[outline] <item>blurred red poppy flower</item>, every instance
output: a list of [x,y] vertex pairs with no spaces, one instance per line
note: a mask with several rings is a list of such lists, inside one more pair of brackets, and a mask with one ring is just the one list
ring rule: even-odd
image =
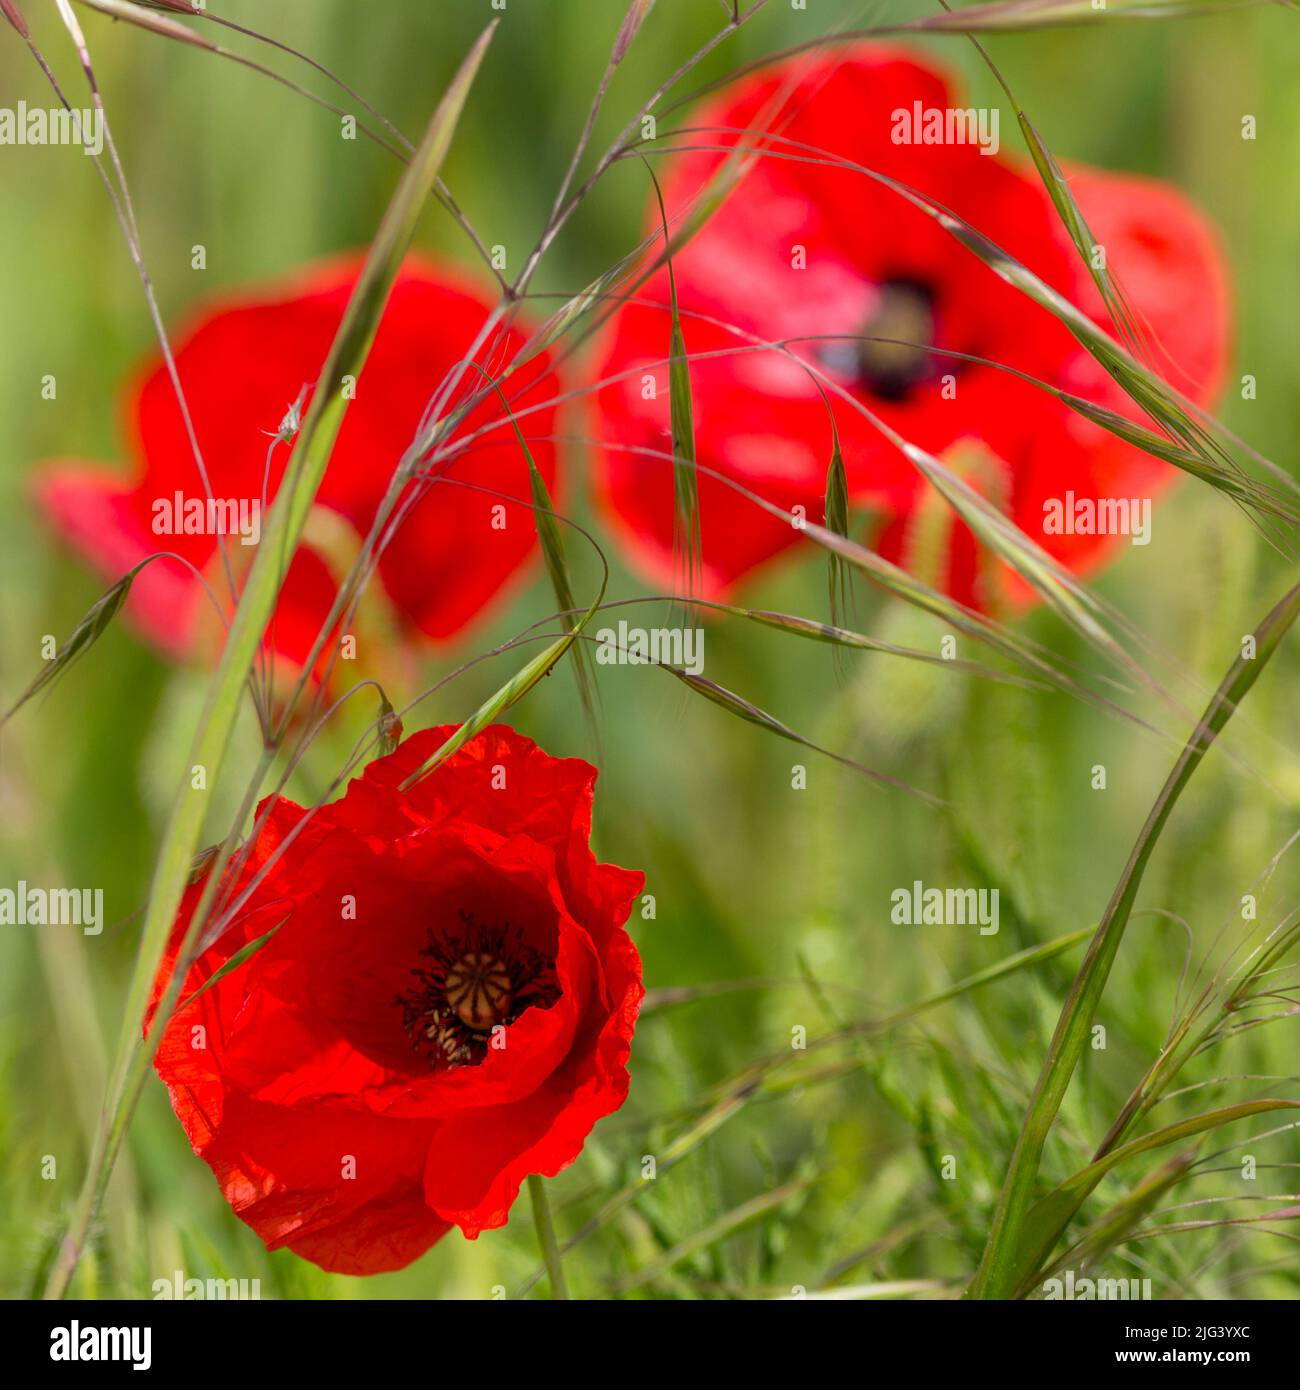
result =
[[[708,222],[673,258],[685,334],[691,367],[698,460],[790,511],[821,521],[831,440],[825,401],[801,363],[773,351],[736,351],[746,340],[706,320],[718,320],[766,342],[814,337],[791,347],[908,440],[949,461],[980,459],[968,480],[1068,567],[1083,572],[1103,558],[1107,536],[1044,532],[1044,503],[1053,498],[1151,497],[1177,470],[1129,447],[1045,393],[997,369],[940,354],[963,353],[1011,366],[1136,419],[1129,398],[1057,320],[999,278],[930,218],[877,181],[819,158],[807,145],[895,178],[959,215],[1106,326],[1104,303],[1030,163],[996,156],[996,126],[956,124],[953,91],[942,71],[895,47],[860,45],[783,63],[744,79],[687,117],[677,143],[699,147],[674,158],[664,179],[669,216],[681,213],[749,126],[779,136]],[[1209,399],[1223,375],[1228,314],[1225,276],[1215,238],[1197,211],[1174,189],[1146,178],[1076,168],[1067,170],[1071,189],[1146,333],[1154,368],[1199,403]],[[620,378],[599,392],[602,490],[609,513],[637,565],[658,581],[672,576],[672,470],[646,452],[670,450],[666,359],[671,335],[663,270],[614,319],[599,374]],[[912,465],[857,411],[833,397],[851,501],[877,513],[876,546],[909,564],[910,535],[926,486]],[[704,591],[715,596],[798,541],[796,528],[761,512],[724,484],[700,475]],[[972,533],[956,524],[931,578],[957,598],[987,607],[1001,596],[982,591],[985,574]],[[1008,597],[1027,597],[1024,586],[995,568]]]
[[[251,562],[263,498],[274,498],[293,444],[270,445],[294,407],[305,408],[361,269],[362,259],[352,256],[319,265],[277,285],[218,301],[201,313],[175,340],[176,364],[218,511],[211,511],[168,372],[156,358],[145,367],[127,394],[125,414],[134,477],[93,465],[58,461],[37,474],[37,496],[59,531],[102,572],[113,580],[153,552],[172,551],[195,565],[223,601],[229,594],[219,568],[217,531],[222,531],[236,574]],[[411,256],[400,271],[344,421],[304,539],[289,568],[267,644],[299,667],[304,662],[337,594],[337,583],[370,527],[397,463],[416,435],[424,412],[442,381],[469,350],[490,309],[480,294],[448,269]],[[509,425],[487,433],[446,471],[448,479],[475,487],[431,486],[393,534],[378,563],[378,580],[400,623],[436,639],[449,638],[469,624],[534,550],[532,515],[481,489],[529,500],[528,479],[517,442]],[[217,623],[199,582],[187,567],[159,559],[137,576],[126,609],[145,636],[172,656],[188,656]],[[513,409],[538,404],[556,394],[547,359],[539,354],[504,389]],[[491,364],[498,369],[524,344],[524,332],[511,328],[491,344]],[[539,438],[532,451],[548,485],[555,486],[555,450]],[[461,432],[480,428],[502,413],[494,397],[467,417]],[[521,422],[527,434],[552,434],[553,412],[541,408]]]
[[[406,1266],[455,1225],[468,1237],[503,1224],[527,1174],[554,1175],[576,1158],[595,1122],[623,1105],[630,1084],[626,1066],[643,990],[640,959],[623,925],[644,876],[596,861],[589,846],[595,768],[578,759],[555,759],[505,725],[485,730],[407,792],[400,786],[455,729],[423,730],[368,767],[339,800],[312,814],[282,798],[274,798],[229,900],[262,875],[230,927],[195,961],[154,1061],[194,1150],[211,1167],[231,1208],[272,1248],[285,1246],[327,1270],[364,1275]],[[202,888],[201,881],[188,890],[154,997],[155,1007]],[[197,995],[236,954],[270,932],[264,945]]]

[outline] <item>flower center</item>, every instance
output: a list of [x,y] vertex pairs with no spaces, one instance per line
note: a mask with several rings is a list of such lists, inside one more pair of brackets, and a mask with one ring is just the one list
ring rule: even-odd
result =
[[513,978],[502,961],[494,955],[481,952],[469,952],[459,958],[447,972],[444,985],[447,1001],[452,1010],[464,1025],[474,1031],[484,1031],[505,1020],[509,1012],[513,996]]
[[934,295],[928,284],[906,278],[894,278],[881,283],[876,306],[861,328],[862,341],[830,343],[824,355],[826,364],[855,379],[862,388],[885,401],[901,401],[915,388],[935,374],[935,360],[929,349],[935,344],[936,326]]
[[422,955],[431,959],[431,967],[414,970],[415,988],[395,1001],[403,1011],[403,1025],[413,1045],[436,1071],[481,1063],[493,1042],[494,1030],[509,1026],[529,1007],[549,1008],[560,995],[553,966],[544,955],[523,941],[522,934],[508,925],[493,928],[478,923],[472,913],[461,911],[462,930],[440,933],[431,929]]

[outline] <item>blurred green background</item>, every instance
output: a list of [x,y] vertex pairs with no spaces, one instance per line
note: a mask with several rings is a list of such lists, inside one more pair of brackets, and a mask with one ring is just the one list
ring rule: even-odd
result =
[[[957,1288],[974,1267],[1017,1124],[1078,957],[1077,951],[927,1015],[866,1055],[843,1046],[812,1056],[669,1170],[662,1157],[738,1070],[832,1024],[801,978],[800,955],[843,1020],[890,1012],[1029,945],[1097,921],[1175,746],[1061,696],[1029,695],[878,657],[853,658],[838,674],[828,649],[718,622],[708,628],[708,674],[824,744],[946,796],[951,809],[936,813],[737,721],[649,669],[601,668],[603,755],[596,844],[601,857],[646,870],[658,918],[632,924],[652,990],[727,980],[760,984],[650,1011],[638,1029],[629,1106],[599,1127],[581,1160],[551,1187],[566,1236],[657,1154],[665,1170],[566,1261],[575,1291],[600,1297],[683,1241],[709,1237],[639,1291],[707,1297],[917,1278]],[[27,1293],[79,1187],[158,836],[204,689],[204,673],[171,669],[119,626],[56,688],[0,733],[0,883],[43,878],[105,888],[103,937],[0,927],[0,1290]],[[1168,177],[1206,206],[1223,233],[1237,288],[1236,368],[1258,377],[1258,400],[1224,399],[1226,422],[1288,469],[1300,424],[1300,341],[1294,318],[1300,259],[1300,89],[1294,70],[1295,16],[1274,5],[1186,22],[1126,22],[989,39],[990,50],[1057,157]],[[169,323],[209,295],[369,240],[395,179],[395,162],[367,142],[341,143],[336,118],[250,71],[79,9],[134,196],[149,268]],[[27,495],[33,465],[48,457],[123,458],[117,401],[124,378],[154,342],[139,284],[93,165],[73,152],[3,147],[0,155],[0,695],[6,705],[37,672],[42,636],[70,632],[101,586],[52,540]],[[171,1274],[260,1279],[263,1297],[490,1297],[495,1284],[514,1289],[538,1264],[525,1198],[507,1228],[468,1243],[454,1233],[408,1271],[364,1281],[325,1275],[286,1252],[272,1255],[233,1217],[151,1081],[81,1292],[137,1297]],[[623,0],[509,0],[444,175],[487,243],[504,242],[515,269],[542,226],[624,11]],[[1185,918],[1198,958],[1296,824],[1295,644],[1278,656],[1222,750],[1198,774],[1157,854],[1141,903]],[[1174,661],[1212,688],[1286,580],[1285,568],[1239,512],[1191,481],[1162,503],[1151,546],[1125,552],[1098,585]],[[491,9],[488,0],[285,0],[274,8],[228,0],[219,12],[292,43],[337,72],[414,137]],[[1165,1035],[1188,939],[1177,923],[1152,915],[1134,921],[1102,1009],[1110,1046],[1089,1056],[1047,1153],[1054,1178],[1080,1165]],[[1284,1241],[1229,1228],[1141,1243],[1106,1272],[1150,1274],[1161,1296],[1294,1296],[1300,1282]],[[556,245],[535,288],[576,290],[630,248],[644,224],[645,172],[627,165],[612,172]],[[660,0],[612,87],[597,150],[724,17],[717,0]],[[760,56],[847,23],[929,14],[928,6],[773,2],[686,81],[684,92]],[[888,894],[914,880],[1000,887],[1002,932],[892,926]],[[1235,1150],[1173,1200],[1294,1191],[1300,1151],[1293,1132],[1257,1145],[1260,1179],[1241,1183]],[[566,672],[533,694],[512,720],[552,752],[593,756]],[[1213,1055],[1189,1079],[1294,1071],[1295,1019],[1284,1019]],[[824,616],[825,564],[813,549],[749,592],[755,603]],[[490,628],[424,660],[424,683],[554,607],[540,576]],[[50,104],[37,64],[9,28],[0,28],[0,105]],[[25,0],[34,35],[78,103],[83,84],[52,5]],[[429,722],[462,718],[513,669],[496,662],[453,684],[424,714]],[[966,39],[926,43],[964,73],[974,104],[997,105],[999,93]],[[934,644],[937,631],[865,597],[858,616],[878,636]],[[469,266],[473,252],[447,217],[429,213],[419,241]],[[1057,624],[1038,614],[1025,627],[1096,676],[1094,659]],[[569,457],[564,508],[587,522],[586,458]],[[1217,1102],[1291,1089],[1238,1083],[1198,1093]],[[792,1193],[729,1230],[737,1209],[793,1181]],[[641,592],[611,552],[614,597]],[[354,729],[314,750],[326,774]],[[1294,880],[1283,863],[1269,901],[1281,913]],[[1187,728],[1154,704],[1143,710],[1180,738]],[[271,53],[228,34],[228,46],[271,62]],[[58,401],[40,399],[43,374],[58,376]],[[1094,763],[1108,766],[1108,790],[1090,790]],[[194,243],[207,245],[207,270],[189,268]],[[1257,116],[1258,139],[1241,140],[1242,115]],[[300,64],[273,64],[325,92]],[[793,764],[807,764],[807,789],[791,789]],[[57,1180],[41,1180],[44,1154],[58,1157]],[[582,592],[596,571],[575,551]],[[1191,1213],[1248,1214],[1241,1203]]]

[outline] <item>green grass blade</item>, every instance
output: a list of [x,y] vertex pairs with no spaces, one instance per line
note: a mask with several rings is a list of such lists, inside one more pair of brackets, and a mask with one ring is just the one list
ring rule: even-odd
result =
[[[948,624],[953,631],[970,637],[1051,683],[1057,689],[1146,727],[1143,722],[1109,699],[1084,686],[1055,664],[1045,649],[1026,640],[1008,626],[962,604],[868,548],[808,519],[800,534],[819,547],[836,554],[888,594]],[[789,522],[789,515],[782,508],[716,470],[708,469],[708,475],[718,479],[765,513]]]
[[55,682],[98,641],[112,623],[126,601],[135,577],[150,561],[146,559],[135,566],[107,590],[90,608],[43,670],[26,688],[0,720],[0,729],[33,698]]
[[241,967],[266,945],[284,924],[285,918],[270,929],[247,944],[234,954],[200,986],[177,1005],[176,1013],[192,1004],[218,982]]
[[[1129,351],[1136,357],[1142,357],[1141,335],[1127,297],[1104,262],[1099,264],[1095,254],[1097,242],[1053,155],[1012,91],[1002,72],[980,41],[971,34],[971,42],[1015,108],[1018,123],[1040,178],[1077,252],[1100,294],[1109,316]],[[947,0],[941,0],[944,10],[952,12]]]
[[814,1178],[799,1178],[787,1182],[772,1190],[758,1195],[731,1211],[725,1213],[681,1241],[656,1259],[615,1283],[612,1291],[616,1294],[623,1294],[655,1281],[682,1261],[728,1238],[752,1222],[806,1193],[814,1182]]
[[971,6],[940,15],[926,16],[894,26],[901,31],[932,31],[963,33],[989,33],[1026,32],[1055,27],[1128,21],[1139,22],[1213,12],[1227,12],[1260,4],[1262,0],[1190,0],[1109,0],[1100,10],[1094,0],[993,0],[993,3]]
[[681,567],[685,595],[695,595],[702,571],[701,534],[693,409],[689,362],[682,330],[671,250],[671,238],[666,209],[658,181],[647,165],[659,205],[665,247],[664,256],[670,291],[671,327],[669,361],[670,421],[673,458],[674,499],[674,552]]
[[[404,173],[385,213],[329,353],[282,485],[272,508],[214,676],[186,766],[204,766],[209,786],[216,784],[227,755],[245,685],[276,602],[284,570],[296,548],[346,411],[343,378],[361,373],[390,291],[448,148],[470,88],[494,29],[494,23],[483,31],[439,103],[420,146]],[[140,1024],[191,869],[205,817],[206,798],[193,790],[186,772],[160,847],[106,1104],[82,1192],[46,1290],[46,1297],[62,1297],[73,1275],[161,1031],[154,1027],[147,1043],[140,1038]],[[182,985],[186,953],[204,925],[196,913],[159,1013],[167,1017]]]
[[1300,921],[1278,929],[1251,960],[1251,968],[1226,981],[1216,982],[1202,993],[1175,1023],[1159,1055],[1136,1085],[1094,1154],[1094,1159],[1100,1159],[1125,1138],[1134,1125],[1156,1104],[1185,1064],[1211,1040],[1225,1017],[1234,1015],[1253,986],[1275,963],[1285,957],[1300,939]]
[[424,763],[404,780],[401,786],[404,791],[413,786],[490,724],[501,714],[526,696],[559,662],[575,641],[580,629],[575,629],[552,643],[493,693]]
[[1161,1128],[1115,1149],[1070,1177],[1032,1207],[1026,1219],[1024,1239],[1019,1259],[1021,1281],[1035,1278],[1034,1274],[1088,1196],[1111,1170],[1129,1159],[1256,1115],[1284,1109],[1300,1109],[1300,1102],[1281,1099],[1264,1098],[1220,1108]]
[[825,748],[803,736],[763,709],[712,680],[666,663],[658,663],[662,669],[674,676],[689,688],[736,717],[787,740],[818,753],[882,786],[906,792],[933,806],[943,805],[941,799],[910,784]]
[[1014,675],[966,659],[942,657],[939,653],[902,645],[799,615],[763,609],[750,609],[717,601],[693,600],[694,605],[807,639],[848,649],[876,652],[1027,689],[1047,689],[1046,683]]
[[[564,539],[557,521],[549,490],[519,425],[499,385],[494,383],[495,390],[514,429],[518,443],[526,461],[537,532],[545,563],[559,611],[564,614],[581,611],[576,603],[568,567]],[[594,732],[596,724],[594,681],[588,650],[581,642],[572,645],[573,668],[585,717]],[[586,618],[575,625],[574,631],[579,633],[585,624]]]
[[1142,357],[1142,337],[1130,302],[1107,265],[1098,263],[1095,253],[1097,242],[1057,162],[1023,108],[1015,103],[1018,122],[1041,180],[1082,261],[1089,272],[1113,323],[1130,353],[1137,357]]
[[[847,478],[836,424],[832,413],[831,418],[832,440],[832,452],[826,479],[824,513],[824,523],[827,530],[847,539],[849,532],[849,507]],[[839,626],[852,609],[851,570],[842,558],[834,553],[829,553],[827,558],[828,572],[829,608],[832,624]]]
[[1009,1164],[980,1268],[969,1291],[972,1298],[1008,1298],[1019,1282],[1017,1274],[1024,1224],[1034,1190],[1046,1139],[1086,1045],[1089,1032],[1134,905],[1148,863],[1173,808],[1203,756],[1251,688],[1300,612],[1300,588],[1297,584],[1274,608],[1255,631],[1255,656],[1239,655],[1219,686],[1151,808],[1063,1008]]
[[[1078,1270],[1094,1264],[1125,1241],[1162,1198],[1185,1177],[1195,1162],[1195,1149],[1173,1155],[1150,1172],[1129,1192],[1099,1217],[1080,1240],[1052,1267],[1051,1274],[1069,1267]],[[1021,1290],[1026,1295],[1041,1282],[1036,1277]],[[1043,1280],[1051,1276],[1048,1271],[1043,1271]]]

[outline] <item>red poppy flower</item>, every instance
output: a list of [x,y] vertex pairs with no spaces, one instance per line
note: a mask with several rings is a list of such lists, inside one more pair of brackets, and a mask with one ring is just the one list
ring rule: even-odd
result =
[[[420,731],[350,784],[342,799],[313,813],[276,797],[233,890],[266,872],[231,926],[194,964],[156,1054],[156,1067],[196,1153],[209,1163],[230,1206],[272,1248],[285,1246],[327,1270],[362,1275],[403,1267],[456,1225],[469,1237],[503,1224],[527,1174],[554,1175],[576,1158],[595,1121],[621,1107],[628,1090],[627,1060],[643,989],[639,957],[623,926],[644,876],[596,861],[588,845],[595,769],[579,759],[554,759],[508,726],[486,729],[407,792],[399,787],[454,731],[451,727]],[[275,928],[262,948],[186,1003],[233,955]],[[196,883],[182,903],[166,973],[203,887]]]
[[[300,666],[317,637],[337,593],[337,578],[368,531],[395,467],[417,432],[423,414],[445,374],[465,355],[490,310],[480,295],[455,274],[411,256],[398,276],[317,498],[318,513],[290,566],[267,643]],[[215,500],[242,503],[252,536],[252,504],[262,499],[269,447],[295,401],[304,409],[363,263],[350,256],[315,267],[278,286],[222,300],[200,315],[176,340],[176,363]],[[78,462],[49,464],[38,476],[38,497],[61,533],[104,574],[113,579],[157,550],[177,552],[206,575],[215,594],[227,596],[212,529],[187,534],[182,526],[207,500],[169,375],[158,360],[149,363],[128,393],[126,420],[135,477]],[[492,494],[529,499],[526,471],[512,429],[493,430],[450,467],[447,477],[488,491],[438,484],[411,510],[381,556],[377,578],[401,622],[435,639],[452,637],[474,618],[528,557],[536,539],[531,515]],[[142,633],[172,656],[190,654],[206,624],[216,630],[202,587],[188,567],[159,559],[136,578],[127,608]],[[537,357],[505,389],[513,409],[538,403],[556,394],[545,357]],[[522,346],[525,334],[514,328],[494,343],[490,361],[498,367]],[[228,512],[226,545],[237,574],[251,557]],[[274,448],[265,496],[274,497],[292,448],[281,442]],[[555,483],[554,449],[540,438],[532,451],[549,486]],[[552,434],[553,414],[544,408],[521,422],[527,433]],[[493,398],[469,416],[462,430],[477,429],[502,412]]]
[[[698,460],[781,506],[821,520],[831,436],[824,399],[801,363],[773,351],[739,352],[745,340],[691,313],[722,321],[766,342],[821,335],[793,348],[909,441],[956,464],[976,441],[983,463],[968,479],[1068,566],[1082,571],[1102,558],[1106,537],[1044,533],[1044,501],[1051,498],[1151,497],[1177,470],[1136,451],[1039,390],[991,367],[860,337],[904,340],[1004,363],[1134,418],[1129,399],[1058,321],[1003,281],[922,212],[873,179],[810,155],[807,145],[898,179],[965,219],[1106,326],[1102,301],[1030,163],[996,157],[976,143],[902,143],[916,114],[952,111],[956,100],[945,75],[897,48],[862,45],[784,63],[743,80],[687,118],[677,144],[731,147],[749,126],[778,135],[722,206],[674,258],[684,334],[691,365]],[[1193,399],[1208,400],[1223,374],[1227,313],[1221,258],[1209,227],[1178,192],[1150,179],[1075,168],[1067,171],[1073,193],[1153,344],[1153,366]],[[667,369],[670,325],[665,271],[615,316],[600,375],[625,374],[599,394],[604,500],[636,563],[658,580],[672,575],[672,470],[643,451],[670,451]],[[852,502],[871,508],[885,523],[875,542],[892,558],[908,558],[908,533],[926,486],[915,469],[860,412],[833,398]],[[798,541],[795,527],[764,514],[725,485],[701,475],[699,487],[705,590],[714,595]],[[956,597],[987,606],[973,535],[957,525],[934,578]],[[725,156],[696,149],[673,158],[664,179],[669,216],[682,212]]]

